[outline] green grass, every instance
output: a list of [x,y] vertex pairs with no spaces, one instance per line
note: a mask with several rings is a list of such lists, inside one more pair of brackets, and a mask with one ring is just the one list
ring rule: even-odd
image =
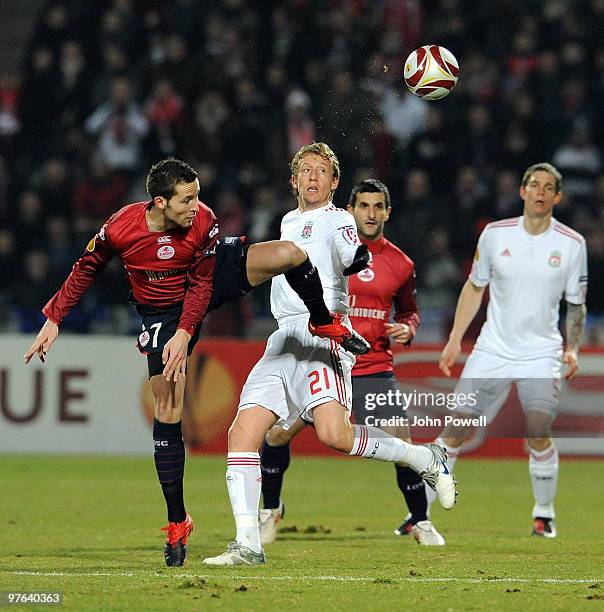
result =
[[[153,459],[34,456],[1,456],[0,460],[2,556],[0,560],[0,590],[63,591],[66,609],[193,610],[487,610],[604,610],[604,464],[596,461],[563,461],[557,502],[559,538],[552,541],[529,536],[532,500],[526,461],[460,460],[456,469],[461,491],[458,504],[450,513],[436,507],[432,519],[448,541],[443,548],[420,547],[411,539],[391,535],[404,513],[391,466],[368,461],[294,457],[284,488],[287,511],[283,526],[296,526],[299,533],[287,533],[267,549],[269,564],[263,567],[209,568],[200,564],[203,557],[221,553],[235,532],[224,480],[225,459],[194,457],[187,464],[187,506],[197,523],[189,542],[189,558],[183,569],[163,566],[163,534],[158,530],[165,522],[163,498],[154,476]],[[317,533],[303,533],[309,527],[317,527]]]

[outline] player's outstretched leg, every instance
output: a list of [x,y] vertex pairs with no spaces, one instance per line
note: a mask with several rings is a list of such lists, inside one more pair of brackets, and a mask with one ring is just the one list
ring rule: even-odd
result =
[[349,422],[347,409],[337,401],[333,400],[314,407],[312,415],[317,436],[322,443],[341,452],[372,459],[406,464],[421,475],[426,482],[436,490],[439,501],[444,508],[451,509],[455,503],[457,494],[455,481],[452,474],[447,468],[445,451],[436,444],[417,445],[406,442],[375,427],[363,425],[353,425]]
[[429,444],[417,445],[408,443],[387,434],[376,428],[363,425],[353,425],[354,438],[350,454],[385,461],[389,461],[406,464],[419,474],[430,487],[435,491],[442,506],[446,509],[451,509],[455,503],[457,494],[456,489],[456,482],[446,463],[446,453],[441,447],[435,444]]

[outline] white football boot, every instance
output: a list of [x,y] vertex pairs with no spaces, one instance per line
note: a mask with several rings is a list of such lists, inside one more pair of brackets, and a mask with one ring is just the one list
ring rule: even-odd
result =
[[226,551],[222,554],[215,557],[211,557],[203,559],[203,564],[209,565],[222,566],[249,565],[262,564],[266,564],[266,558],[264,552],[256,553],[249,548],[235,541],[229,543]]
[[438,500],[445,509],[451,509],[455,504],[457,495],[456,486],[456,482],[446,463],[447,459],[446,450],[438,444],[432,443],[428,443],[423,445],[431,450],[433,456],[433,460],[426,470],[419,474],[423,479],[436,493]]
[[412,528],[413,535],[418,544],[428,546],[441,546],[445,545],[445,539],[435,528],[429,519],[422,521],[418,521]]

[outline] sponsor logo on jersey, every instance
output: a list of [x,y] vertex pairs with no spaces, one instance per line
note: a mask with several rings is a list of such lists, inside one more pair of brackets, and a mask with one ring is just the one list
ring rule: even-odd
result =
[[560,266],[561,262],[561,256],[562,256],[561,252],[556,250],[551,252],[549,257],[548,264],[549,266],[553,268],[557,268]]
[[212,229],[210,231],[208,235],[209,238],[211,238],[217,234],[219,230],[219,229],[218,225],[214,225]]
[[96,236],[92,238],[87,245],[86,250],[88,252],[93,252],[95,248],[96,244]]
[[183,273],[184,275],[184,271],[179,269],[173,269],[169,270],[156,271],[146,270],[144,271],[149,281],[156,281]]
[[302,231],[301,236],[303,238],[310,238],[312,234],[313,224],[313,222],[309,222],[303,227]]
[[172,246],[168,245],[163,245],[165,246],[160,247],[157,252],[157,257],[162,260],[165,260],[170,259],[174,256],[175,252],[174,248]]
[[141,347],[145,347],[148,343],[150,338],[148,331],[144,330],[139,336],[138,340]]
[[368,282],[372,281],[375,277],[375,273],[372,269],[368,267],[358,273],[357,276],[360,280],[364,282]]
[[509,257],[511,257],[511,253],[508,248],[505,248],[500,254],[500,256]]
[[171,241],[171,236],[162,236],[156,239],[158,244],[163,244],[170,243]]

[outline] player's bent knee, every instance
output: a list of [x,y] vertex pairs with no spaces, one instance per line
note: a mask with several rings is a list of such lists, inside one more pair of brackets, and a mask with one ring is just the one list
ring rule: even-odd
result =
[[267,443],[272,447],[279,447],[287,445],[291,440],[292,437],[290,431],[279,427],[274,427],[268,431],[265,438]]
[[288,269],[296,267],[305,262],[308,256],[306,252],[292,241],[281,240],[279,256],[283,258],[283,262],[288,268]]

